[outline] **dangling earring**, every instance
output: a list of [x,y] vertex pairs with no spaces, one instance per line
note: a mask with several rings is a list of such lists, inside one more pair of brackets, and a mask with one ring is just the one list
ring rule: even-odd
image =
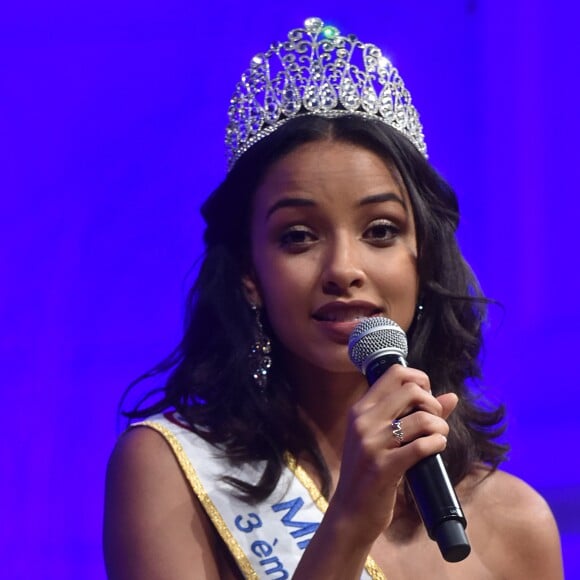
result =
[[416,306],[416,310],[415,321],[418,322],[423,318],[424,312],[424,307],[422,303],[420,303]]
[[271,341],[264,331],[261,319],[261,312],[258,306],[252,303],[251,307],[255,315],[257,329],[254,342],[251,348],[250,354],[250,358],[253,369],[252,372],[252,377],[257,387],[261,392],[265,392],[268,376],[268,372],[271,367],[272,361],[270,356],[271,350]]

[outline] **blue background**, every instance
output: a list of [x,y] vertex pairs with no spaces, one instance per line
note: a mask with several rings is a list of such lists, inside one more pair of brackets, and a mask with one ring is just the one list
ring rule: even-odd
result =
[[580,578],[580,470],[578,458],[578,327],[580,323],[577,189],[580,181],[577,41],[579,22],[576,3],[532,0],[380,1],[208,2],[169,0],[161,2],[62,1],[4,7],[0,23],[0,131],[3,147],[0,163],[0,350],[2,374],[0,561],[4,578],[104,579],[100,543],[105,464],[117,434],[116,405],[127,384],[172,349],[180,333],[183,301],[191,265],[200,252],[199,203],[225,174],[222,140],[229,94],[253,55],[313,14],[382,47],[401,71],[422,115],[432,162],[457,189],[463,213],[459,237],[486,293],[504,305],[492,310],[485,356],[486,382],[510,408],[511,459],[505,467],[541,490],[552,506],[561,529],[568,578]]

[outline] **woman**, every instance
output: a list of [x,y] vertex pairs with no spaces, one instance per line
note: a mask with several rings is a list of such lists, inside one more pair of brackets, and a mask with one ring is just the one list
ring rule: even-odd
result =
[[[466,382],[480,377],[478,358],[485,302],[455,240],[458,212],[456,196],[427,162],[421,124],[397,72],[377,49],[310,18],[304,28],[291,31],[289,40],[256,57],[234,93],[227,136],[231,167],[225,181],[204,204],[206,254],[190,297],[186,331],[180,347],[155,372],[170,371],[160,400],[131,412],[130,417],[147,419],[125,433],[114,450],[108,471],[105,522],[105,555],[110,578],[168,579],[261,577],[268,578],[562,578],[560,547],[555,521],[544,501],[524,483],[498,470],[507,448],[496,440],[502,431],[503,409],[486,408]],[[441,452],[466,516],[472,553],[461,562],[447,563],[427,535],[404,483],[405,472],[422,459]],[[348,358],[348,339],[361,318],[386,315],[408,333],[409,367],[394,365],[371,386]]]

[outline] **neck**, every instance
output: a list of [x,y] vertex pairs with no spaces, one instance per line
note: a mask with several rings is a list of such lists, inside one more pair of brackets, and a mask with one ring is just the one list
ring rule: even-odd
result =
[[314,433],[321,451],[331,471],[339,468],[348,421],[348,415],[351,408],[369,389],[365,377],[355,370],[351,372],[333,373],[323,369],[293,362],[287,366],[292,370],[290,380],[295,390],[299,407],[303,418]]

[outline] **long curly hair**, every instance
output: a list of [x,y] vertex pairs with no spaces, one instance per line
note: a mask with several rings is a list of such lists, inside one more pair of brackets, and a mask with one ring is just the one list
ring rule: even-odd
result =
[[410,197],[415,221],[418,252],[417,264],[423,310],[420,319],[416,318],[408,332],[409,364],[428,373],[434,395],[452,391],[459,396],[459,405],[450,418],[451,428],[444,457],[452,483],[459,483],[478,462],[495,468],[504,460],[508,447],[498,440],[504,429],[504,407],[488,404],[477,386],[481,373],[479,358],[487,303],[473,273],[459,249],[455,235],[459,220],[458,201],[452,189],[404,136],[384,124],[353,115],[331,119],[311,115],[293,119],[249,149],[201,207],[206,224],[204,235],[205,249],[196,281],[188,295],[183,339],[171,355],[129,387],[153,376],[164,376],[164,384],[154,403],[146,399],[124,415],[130,419],[141,418],[175,408],[195,432],[220,448],[233,463],[264,461],[264,472],[256,485],[228,478],[238,494],[251,502],[263,499],[274,490],[284,467],[284,452],[308,454],[323,482],[322,493],[328,497],[331,476],[311,431],[300,418],[294,393],[276,359],[280,348],[273,336],[272,364],[266,397],[255,388],[248,354],[255,339],[256,325],[242,288],[242,278],[250,268],[250,215],[253,195],[271,164],[304,143],[332,139],[362,146],[382,157],[399,175]]

